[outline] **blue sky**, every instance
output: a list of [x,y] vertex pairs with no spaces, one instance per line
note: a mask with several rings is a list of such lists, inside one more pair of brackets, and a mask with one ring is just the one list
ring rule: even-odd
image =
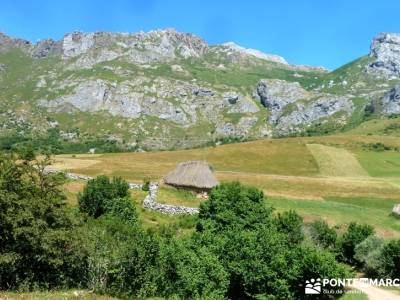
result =
[[319,0],[283,0],[277,1],[259,0],[231,1],[219,0],[186,1],[148,0],[144,1],[134,0],[91,1],[79,0],[37,0],[33,1],[9,0],[1,0],[0,5],[0,30],[11,36],[26,38],[34,42],[44,38],[61,39],[64,33],[76,30],[87,31],[109,31],[132,32],[160,28],[173,27],[180,31],[191,32],[202,37],[211,44],[233,41],[243,46],[281,55],[291,63],[323,66],[333,69],[358,57],[368,53],[371,40],[376,33],[384,31],[400,32],[400,0]]

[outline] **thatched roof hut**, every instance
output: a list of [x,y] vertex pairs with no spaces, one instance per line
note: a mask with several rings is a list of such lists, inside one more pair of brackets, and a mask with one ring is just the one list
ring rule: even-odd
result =
[[211,168],[209,164],[205,161],[189,161],[180,163],[174,170],[167,174],[164,178],[164,182],[169,185],[177,187],[186,188],[195,190],[206,191],[211,189],[219,184],[215,177]]

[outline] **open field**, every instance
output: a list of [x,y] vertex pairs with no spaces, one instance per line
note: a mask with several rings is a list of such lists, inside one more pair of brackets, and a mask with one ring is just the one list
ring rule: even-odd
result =
[[319,169],[319,173],[324,176],[343,177],[364,177],[369,175],[363,168],[353,154],[349,151],[345,149],[341,148],[326,146],[319,144],[307,144],[308,149],[312,154],[318,165]]
[[378,119],[380,120],[375,119],[364,122],[357,127],[349,131],[347,134],[356,135],[362,134],[395,136],[400,137],[400,119],[398,116],[397,118],[387,119]]
[[[268,197],[267,201],[278,210],[287,209],[297,209],[307,221],[322,217],[332,224],[340,224],[355,221],[368,223],[376,227],[378,232],[385,237],[400,237],[400,222],[389,215],[394,204],[400,202],[400,153],[396,151],[370,151],[365,145],[376,143],[381,143],[390,147],[400,147],[400,138],[390,136],[356,135],[342,134],[333,136],[295,138],[264,140],[199,149],[141,153],[117,153],[91,156],[87,155],[62,155],[55,157],[56,167],[73,172],[95,176],[101,174],[112,176],[121,176],[132,182],[141,182],[146,179],[159,180],[180,162],[190,160],[207,160],[213,167],[219,181],[238,181],[261,188]],[[159,202],[197,207],[201,201],[193,195],[163,185],[159,192]],[[140,207],[144,196],[143,192],[134,192],[134,198],[143,215],[144,223],[149,226],[174,223],[177,218],[146,211]],[[81,183],[71,182],[66,185],[69,200],[72,204],[76,194],[82,187]]]
[[322,200],[304,200],[281,198],[272,197],[267,199],[267,203],[270,204],[279,211],[294,209],[302,216],[307,223],[318,219],[323,219],[332,225],[339,224],[347,224],[350,222],[356,222],[369,224],[375,227],[377,234],[387,238],[400,238],[400,224],[399,220],[389,215],[391,209],[396,201],[394,200],[374,198],[329,198]]

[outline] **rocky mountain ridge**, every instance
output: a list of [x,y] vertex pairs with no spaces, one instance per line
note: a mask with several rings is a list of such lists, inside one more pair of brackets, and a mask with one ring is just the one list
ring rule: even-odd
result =
[[24,135],[46,134],[50,130],[57,129],[60,137],[73,143],[95,138],[116,142],[130,147],[152,149],[185,148],[225,139],[257,138],[326,132],[348,127],[361,122],[367,108],[373,107],[375,115],[400,114],[400,105],[397,98],[400,72],[400,35],[391,33],[378,34],[373,40],[369,56],[364,57],[332,72],[320,68],[291,65],[282,57],[244,48],[233,43],[210,46],[200,38],[188,33],[181,33],[171,29],[134,33],[83,33],[77,32],[66,34],[61,41],[45,40],[33,44],[22,39],[14,39],[0,33],[0,121],[1,135],[17,134]]

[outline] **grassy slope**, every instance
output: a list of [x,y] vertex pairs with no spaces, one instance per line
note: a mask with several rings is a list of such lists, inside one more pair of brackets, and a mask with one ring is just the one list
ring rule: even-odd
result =
[[[98,78],[115,82],[129,80],[136,76],[142,76],[152,80],[159,78],[166,78],[172,80],[190,81],[195,78],[199,84],[208,85],[216,90],[228,90],[239,91],[250,98],[258,81],[263,78],[281,79],[288,81],[297,81],[306,89],[316,89],[335,94],[346,94],[350,93],[356,96],[354,102],[357,109],[351,118],[348,128],[352,128],[361,122],[363,117],[362,109],[366,99],[361,95],[374,91],[386,90],[390,87],[381,87],[383,83],[395,84],[397,81],[384,82],[367,75],[363,70],[364,65],[369,61],[369,57],[363,57],[329,73],[310,71],[291,70],[279,64],[256,59],[245,61],[235,64],[227,63],[226,57],[219,57],[212,53],[201,59],[180,60],[173,62],[182,66],[185,72],[173,72],[170,64],[159,63],[148,69],[141,68],[123,60],[115,60],[101,63],[89,69],[75,71],[67,70],[67,65],[58,57],[52,57],[36,60],[31,58],[19,50],[14,50],[7,53],[0,54],[0,63],[5,65],[7,71],[0,75],[0,110],[26,111],[23,116],[39,128],[43,125],[43,121],[47,116],[57,120],[60,124],[60,129],[67,131],[79,129],[81,138],[86,139],[93,137],[102,138],[111,133],[117,133],[125,140],[131,142],[136,140],[140,142],[144,139],[138,128],[144,128],[158,138],[163,137],[156,134],[155,127],[164,127],[170,129],[169,141],[164,141],[166,148],[171,149],[198,145],[198,139],[213,139],[207,134],[213,131],[213,126],[203,121],[191,128],[184,129],[170,122],[148,117],[143,120],[134,120],[112,117],[103,112],[90,114],[86,113],[75,113],[71,114],[63,113],[51,114],[34,107],[33,101],[44,98],[53,99],[72,92],[70,87],[59,90],[60,83],[67,79],[84,80],[91,78]],[[262,110],[257,116],[260,120],[250,134],[256,135],[260,126],[265,122],[266,111]],[[323,133],[327,130],[339,130],[334,126],[328,126],[333,116],[324,126],[328,128],[316,128],[317,133]],[[47,86],[39,89],[36,85],[40,77],[45,75]],[[236,122],[239,114],[226,114],[226,119]],[[111,70],[120,67],[130,75],[117,74]],[[217,68],[222,62],[225,68]],[[391,131],[399,129],[392,128],[388,133],[392,135]],[[120,129],[115,125],[121,123]]]
[[319,167],[320,174],[325,176],[346,177],[363,177],[368,176],[368,173],[364,170],[355,157],[352,153],[345,149],[335,147],[331,147],[318,144],[308,144],[307,146],[313,155],[317,162]]
[[[400,202],[400,165],[396,165],[400,158],[400,153],[392,151],[377,152],[367,151],[363,148],[363,144],[379,141],[392,146],[400,146],[399,138],[367,136],[338,135],[323,137],[279,139],[275,140],[266,140],[226,145],[213,148],[145,153],[131,153],[109,154],[91,157],[86,155],[81,157],[57,156],[58,166],[75,172],[93,175],[104,174],[115,176],[122,176],[129,180],[139,182],[146,178],[159,179],[175,167],[178,162],[193,159],[205,159],[214,166],[218,180],[225,181],[238,180],[246,184],[254,185],[264,190],[268,197],[267,201],[278,209],[296,209],[308,220],[322,217],[332,223],[346,223],[352,221],[366,222],[375,226],[380,234],[387,237],[400,236],[399,221],[389,216],[390,211],[394,204]],[[362,172],[364,176],[360,177],[327,176],[321,173],[318,165],[306,144],[317,144],[326,145],[328,150],[345,155],[333,157],[340,163],[350,156],[354,162],[353,152],[360,163],[355,163],[357,173]],[[163,187],[160,191],[160,202],[197,206],[201,200],[171,188]],[[165,216],[152,212],[145,211],[140,208],[145,217],[145,223],[150,226],[176,222],[173,217]],[[395,161],[388,170],[383,163],[391,159]],[[144,196],[139,194],[135,199],[139,207]],[[346,148],[346,152],[337,148]]]
[[367,134],[372,135],[393,136],[400,137],[400,117],[395,118],[387,119],[375,119],[369,120],[361,124],[357,127],[353,129],[345,134],[365,135]]

